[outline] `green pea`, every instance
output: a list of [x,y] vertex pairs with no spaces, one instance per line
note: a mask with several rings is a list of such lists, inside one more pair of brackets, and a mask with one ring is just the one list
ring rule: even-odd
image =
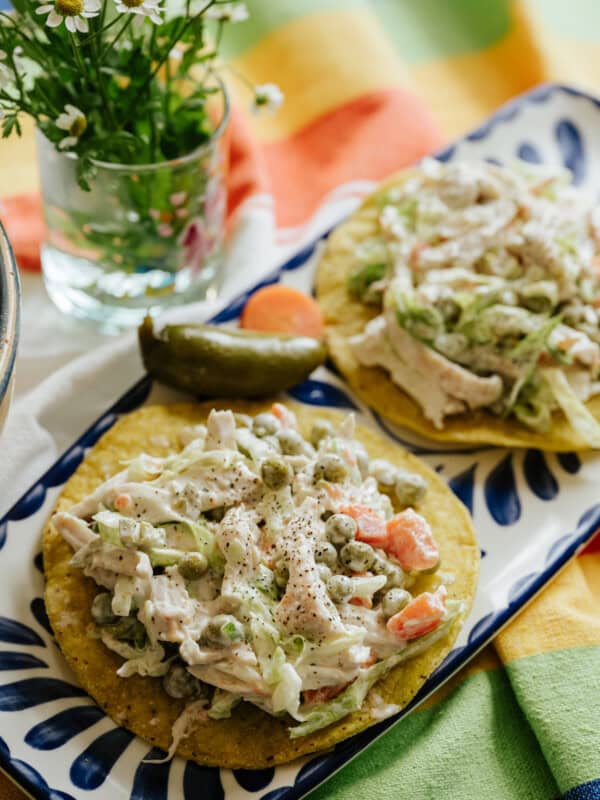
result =
[[169,696],[177,699],[194,697],[201,693],[201,684],[183,665],[175,663],[171,665],[168,672],[163,676],[163,687]]
[[317,570],[321,579],[325,583],[327,583],[329,579],[332,575],[332,571],[328,565],[324,563],[317,563]]
[[286,461],[281,458],[276,456],[268,457],[262,464],[261,469],[262,480],[267,488],[275,490],[282,488],[290,483],[293,477],[293,471],[290,465]]
[[352,580],[348,576],[342,575],[332,575],[327,582],[327,589],[333,601],[339,603],[345,602],[352,596],[353,586]]
[[387,581],[385,585],[385,589],[396,588],[402,588],[406,583],[406,576],[403,570],[398,566],[390,563],[386,572]]
[[412,595],[406,590],[399,588],[393,588],[388,590],[384,596],[382,604],[382,609],[384,616],[389,618],[403,609],[412,599]]
[[277,435],[277,439],[279,443],[282,453],[286,455],[298,455],[303,453],[305,449],[305,442],[302,436],[296,431],[288,429],[281,429]]
[[119,617],[112,612],[112,598],[110,594],[105,592],[95,595],[91,608],[91,613],[94,620],[97,624],[102,625],[112,624],[117,622]]
[[206,510],[208,511],[203,512],[205,517],[210,521],[215,522],[220,522],[223,518],[226,512],[226,508],[222,506],[217,508]]
[[375,554],[372,547],[364,542],[353,541],[343,546],[340,552],[340,558],[344,566],[353,572],[364,572],[370,569],[375,560]]
[[317,461],[314,468],[314,476],[315,480],[324,480],[330,482],[337,483],[342,482],[348,473],[348,468],[340,456],[332,453],[325,453]]
[[209,641],[215,644],[228,646],[245,639],[245,633],[243,625],[233,615],[225,614],[219,614],[212,619],[206,626],[204,630],[205,635]]
[[460,315],[461,308],[455,300],[451,298],[445,298],[436,303],[436,307],[441,314],[445,321],[452,323],[457,321]]
[[371,571],[376,575],[386,575],[390,566],[390,562],[385,558],[376,553],[375,552],[375,557],[371,566]]
[[315,549],[315,561],[318,563],[322,563],[334,570],[337,565],[337,552],[335,547],[329,542],[323,541],[316,544]]
[[125,641],[133,646],[141,649],[146,645],[147,639],[146,629],[142,623],[133,617],[120,618],[118,622],[111,627],[111,631],[114,637],[119,640]]
[[284,589],[287,585],[289,578],[289,570],[286,563],[283,559],[279,559],[275,565],[274,574],[274,578],[276,585],[280,588]]
[[408,506],[413,506],[422,501],[426,493],[428,486],[426,481],[419,474],[411,473],[399,472],[396,477],[394,489],[397,498],[400,504]]
[[317,420],[312,427],[310,435],[310,440],[313,446],[317,447],[319,443],[323,438],[334,435],[334,429],[330,422],[326,420]]
[[347,515],[343,514],[334,514],[327,519],[325,531],[327,537],[332,544],[340,546],[345,544],[355,538],[357,531],[357,524],[355,520]]
[[187,553],[178,563],[178,569],[183,578],[191,581],[199,579],[206,571],[208,567],[208,563],[207,559],[201,552]]
[[280,427],[280,423],[273,414],[267,413],[260,413],[254,419],[252,425],[252,431],[256,436],[261,438],[269,435],[273,435],[277,433]]
[[373,573],[377,575],[385,575],[387,579],[385,586],[386,590],[397,587],[402,588],[406,582],[406,576],[403,570],[397,565],[385,558],[375,554],[374,562],[370,568]]

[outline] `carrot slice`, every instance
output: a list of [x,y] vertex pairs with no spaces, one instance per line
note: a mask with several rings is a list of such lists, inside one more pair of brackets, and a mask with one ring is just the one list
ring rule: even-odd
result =
[[309,336],[320,339],[323,335],[323,322],[321,312],[316,302],[309,296],[296,289],[279,284],[275,284],[263,288],[254,293],[247,302],[242,312],[240,323],[242,328],[264,332]]
[[386,625],[389,631],[403,641],[408,641],[422,636],[433,631],[440,625],[445,613],[445,603],[447,592],[444,586],[440,586],[435,593],[424,592],[416,597],[403,609],[388,620]]
[[359,504],[354,504],[346,506],[340,507],[339,512],[351,517],[356,521],[358,530],[357,529],[356,540],[367,543],[376,548],[386,548],[388,541],[388,532],[386,528],[385,520],[372,509],[367,506]]
[[388,543],[384,548],[386,552],[396,558],[403,569],[423,571],[435,569],[439,562],[439,551],[428,522],[419,514],[409,508],[395,516],[387,522]]
[[275,402],[271,407],[271,412],[284,428],[297,430],[297,421],[294,412],[289,409],[281,403]]
[[342,692],[346,688],[348,684],[341,684],[343,685],[327,686],[321,687],[317,689],[308,689],[303,691],[303,702],[307,704],[313,704],[322,703],[334,698]]

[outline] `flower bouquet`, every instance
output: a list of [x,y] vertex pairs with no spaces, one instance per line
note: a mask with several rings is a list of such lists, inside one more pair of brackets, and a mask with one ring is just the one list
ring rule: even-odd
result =
[[[83,316],[120,322],[136,322],[148,306],[168,304],[213,292],[218,284],[225,205],[226,130],[229,105],[218,51],[225,26],[248,19],[245,3],[206,0],[13,0],[13,11],[0,13],[0,106],[3,137],[21,133],[21,115],[33,117],[37,128],[41,186],[48,232],[41,254],[44,277],[51,297],[61,308]],[[254,109],[276,109],[283,96],[273,84],[257,86],[248,83]]]

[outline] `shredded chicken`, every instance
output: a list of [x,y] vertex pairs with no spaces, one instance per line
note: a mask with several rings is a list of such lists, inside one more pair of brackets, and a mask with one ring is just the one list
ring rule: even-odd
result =
[[381,366],[389,371],[394,382],[403,389],[421,405],[425,416],[438,428],[442,427],[445,416],[489,405],[501,396],[502,382],[498,376],[481,378],[447,359],[413,337],[393,321],[380,316],[368,323],[363,334],[353,338],[351,342],[354,351],[361,362],[367,366]]

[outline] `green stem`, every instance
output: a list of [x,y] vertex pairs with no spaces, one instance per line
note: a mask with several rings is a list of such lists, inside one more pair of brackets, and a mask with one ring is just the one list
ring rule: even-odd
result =
[[216,39],[214,49],[216,54],[218,53],[221,42],[224,26],[223,20],[219,20],[218,25]]
[[149,116],[150,134],[150,163],[156,163],[157,136],[156,125],[154,111],[151,111]]
[[81,40],[81,44],[82,46],[86,45],[90,43],[94,40],[103,35],[116,24],[120,21],[120,17],[116,17],[100,29],[100,27],[86,38]]
[[69,32],[71,42],[75,58],[82,75],[86,74],[86,70],[84,62],[80,52],[75,34]]
[[[103,32],[104,21],[105,19],[106,11],[108,0],[103,0],[98,26],[100,32]],[[114,18],[117,19],[117,17]]]
[[96,74],[97,85],[103,102],[108,120],[110,125],[113,130],[117,130],[117,125],[109,99],[106,92],[106,88],[101,70],[101,60],[97,40],[93,40],[91,44],[91,54]]
[[171,63],[169,59],[165,63],[166,77],[163,107],[165,120],[165,129],[169,129],[171,89],[172,78],[171,71]]
[[241,73],[239,72],[229,64],[223,64],[222,67],[229,70],[232,74],[254,94],[255,92],[255,87],[253,83]]
[[[166,61],[169,57],[170,52],[177,43],[183,36],[189,28],[194,20],[203,14],[213,5],[215,4],[216,0],[210,0],[193,18],[189,18],[180,30],[174,35],[169,43],[164,50],[164,54],[148,77],[146,79],[136,94],[132,101],[131,108],[133,114],[140,98],[147,89]],[[131,121],[131,115],[126,118],[123,125],[124,127]]]
[[[108,52],[114,47],[116,43],[121,37],[131,24],[133,20],[133,15],[128,14],[125,23],[122,27],[118,32],[112,41],[108,43],[102,52],[100,56],[100,63],[104,63],[105,58]],[[107,26],[106,30],[110,26]]]

